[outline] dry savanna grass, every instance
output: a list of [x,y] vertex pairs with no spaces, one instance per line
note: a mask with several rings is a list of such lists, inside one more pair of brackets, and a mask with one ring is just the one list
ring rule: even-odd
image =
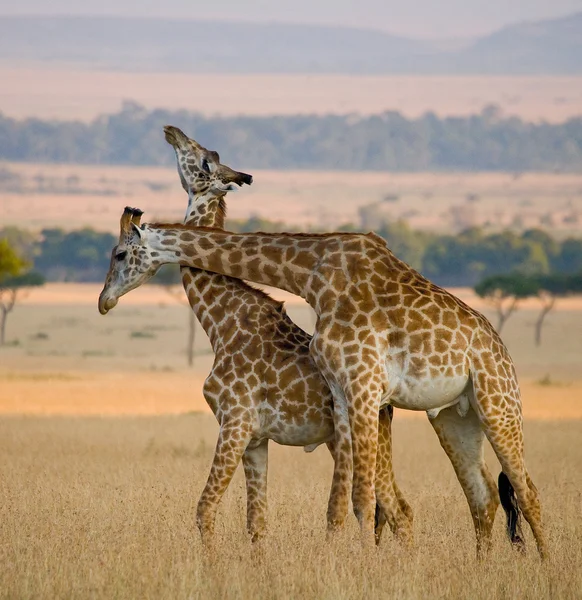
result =
[[582,102],[582,76],[364,76],[305,74],[268,74],[246,75],[221,74],[129,73],[83,69],[68,66],[50,67],[31,64],[12,64],[4,62],[0,66],[0,80],[6,83],[0,89],[0,109],[7,115],[17,118],[29,117],[90,120],[100,113],[117,111],[124,99],[134,100],[150,108],[186,109],[207,114],[238,115],[307,114],[347,113],[374,114],[389,110],[398,110],[408,117],[416,117],[428,111],[441,115],[475,114],[488,104],[497,104],[507,115],[516,115],[527,120],[561,121],[579,115]]
[[[522,557],[511,550],[505,536],[501,511],[497,514],[492,555],[483,565],[475,562],[472,526],[464,497],[429,425],[423,420],[395,420],[395,461],[398,479],[415,512],[415,546],[408,552],[386,533],[379,550],[364,554],[359,545],[355,518],[351,516],[346,529],[331,545],[325,543],[324,521],[332,463],[323,448],[308,456],[299,449],[271,447],[268,536],[260,547],[252,549],[244,532],[244,485],[239,472],[223,500],[218,514],[214,554],[204,555],[195,526],[195,506],[209,469],[217,427],[210,415],[145,418],[3,417],[0,421],[0,597],[9,598],[376,598],[464,598],[492,600],[510,598],[578,598],[582,587],[582,473],[580,469],[582,422],[526,422],[527,460],[542,497],[552,556],[541,565],[527,530],[528,553]],[[495,474],[499,465],[490,461]]]
[[[234,168],[250,171],[254,177],[253,186],[228,196],[229,217],[243,220],[255,215],[301,229],[305,227],[331,229],[348,222],[370,230],[381,219],[390,221],[405,220],[414,228],[448,233],[479,225],[495,229],[540,227],[560,236],[582,234],[582,174],[500,173],[413,173],[286,171],[264,171],[252,169],[252,165],[232,164]],[[174,168],[152,167],[130,167],[1,163],[0,167],[10,170],[22,178],[22,189],[18,192],[7,190],[0,194],[1,225],[14,225],[25,228],[59,227],[70,229],[88,226],[98,230],[117,232],[122,208],[127,205],[136,206],[146,211],[145,220],[182,221],[187,202]],[[364,223],[360,223],[359,208],[379,202],[378,216],[372,216]],[[43,181],[43,193],[39,193],[38,181]],[[160,131],[159,144],[167,146]]]
[[[269,531],[262,545],[252,549],[245,533],[245,494],[242,473],[238,472],[219,508],[214,554],[204,554],[195,524],[195,507],[209,471],[218,428],[202,397],[200,384],[212,365],[212,355],[201,329],[197,330],[195,367],[185,368],[186,309],[159,288],[147,285],[124,297],[117,308],[104,318],[95,309],[99,286],[62,284],[33,291],[9,318],[7,347],[0,349],[0,598],[389,598],[578,598],[582,587],[582,445],[582,385],[579,366],[582,353],[582,312],[579,300],[564,302],[548,317],[541,348],[532,344],[533,304],[513,315],[503,335],[517,364],[523,387],[527,464],[541,494],[551,549],[550,561],[541,565],[526,526],[527,555],[514,554],[505,536],[503,514],[498,512],[492,555],[482,565],[476,562],[473,530],[467,505],[453,472],[424,415],[396,410],[394,426],[394,457],[397,479],[415,513],[415,545],[406,552],[387,531],[379,550],[364,553],[359,544],[357,523],[353,515],[332,545],[325,542],[325,515],[332,463],[324,447],[312,454],[271,444],[269,487]],[[302,302],[282,293],[292,318],[305,329],[313,328],[312,312]],[[467,290],[456,290],[463,299],[480,308],[487,308]],[[495,476],[500,467],[487,446],[487,459]]]

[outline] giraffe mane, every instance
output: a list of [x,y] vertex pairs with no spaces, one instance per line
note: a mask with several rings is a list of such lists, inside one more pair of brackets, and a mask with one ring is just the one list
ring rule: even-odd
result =
[[220,223],[224,224],[226,219],[227,213],[227,207],[226,202],[224,196],[221,196],[219,200],[219,204],[217,210],[216,209],[217,222]]
[[239,280],[243,288],[247,289],[256,295],[261,296],[264,300],[268,302],[276,309],[281,312],[285,312],[284,309],[284,302],[275,299],[268,293],[261,289],[250,284],[243,280]]
[[[283,237],[314,238],[346,237],[356,235],[363,235],[375,238],[379,238],[376,234],[357,232],[268,232],[258,231],[247,234],[250,235],[275,235]],[[234,232],[215,227],[190,225],[181,223],[157,223],[153,222],[146,225],[159,229],[175,229],[189,231],[198,231],[217,232],[237,235],[237,232]],[[385,245],[383,238],[381,238],[384,244]]]

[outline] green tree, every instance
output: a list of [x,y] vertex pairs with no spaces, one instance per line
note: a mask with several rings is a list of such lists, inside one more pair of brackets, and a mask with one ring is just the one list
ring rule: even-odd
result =
[[14,308],[18,299],[22,299],[31,287],[39,286],[44,284],[45,280],[39,273],[33,272],[28,272],[24,274],[5,277],[0,282],[0,346],[5,346],[6,324],[8,315]]
[[20,256],[7,239],[3,238],[0,241],[0,283],[6,278],[15,276],[22,272],[29,264]]
[[6,240],[15,252],[22,258],[27,261],[32,261],[38,254],[38,246],[39,236],[31,231],[12,226],[8,226],[0,229],[0,239]]
[[534,326],[534,339],[537,346],[541,345],[542,337],[542,328],[546,317],[555,307],[558,298],[582,292],[582,274],[574,275],[556,274],[538,276],[534,278],[536,289],[536,294],[542,305],[542,307]]
[[541,345],[542,337],[542,329],[547,315],[554,309],[559,298],[572,294],[582,293],[582,273],[574,275],[556,273],[527,275],[522,273],[492,276],[481,281],[475,288],[477,294],[491,302],[497,311],[498,319],[497,329],[499,333],[507,320],[517,309],[520,300],[531,297],[538,298],[541,303],[541,309],[534,325],[534,341],[537,346]]
[[7,239],[0,239],[0,346],[5,345],[5,335],[7,316],[13,309],[16,302],[17,294],[12,287],[15,280],[18,280],[20,274],[28,265],[26,261],[22,259],[10,244]]
[[399,258],[404,261],[415,269],[420,270],[422,269],[428,242],[432,236],[423,232],[413,231],[407,223],[403,221],[399,221],[392,223],[385,223],[381,226],[375,228],[376,233],[385,239],[390,250]]

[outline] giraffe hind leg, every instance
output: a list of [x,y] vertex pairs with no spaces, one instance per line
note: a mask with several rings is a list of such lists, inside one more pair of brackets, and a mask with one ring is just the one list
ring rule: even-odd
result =
[[[517,528],[519,521],[519,511],[522,512],[531,529],[537,544],[538,551],[542,559],[547,557],[547,544],[541,517],[541,506],[538,492],[527,471],[524,459],[523,428],[520,397],[517,385],[506,393],[487,394],[486,390],[499,390],[500,384],[497,379],[485,372],[481,372],[473,380],[474,397],[470,398],[482,424],[485,433],[502,467],[502,475],[499,480],[501,497],[507,514],[508,536],[518,551],[523,551],[525,546]],[[517,499],[516,505],[511,501],[512,489]],[[488,382],[490,376],[494,381]]]
[[515,548],[522,552],[526,551],[521,525],[521,512],[515,495],[515,491],[509,479],[505,473],[501,471],[498,478],[498,485],[501,504],[506,514],[507,528],[508,537]]
[[450,460],[467,500],[473,521],[477,542],[477,557],[482,558],[490,549],[494,519],[499,503],[499,498],[495,482],[485,462],[483,453],[484,433],[477,415],[467,402],[466,410],[459,411],[458,405],[445,408],[435,417],[429,420],[437,435],[441,445]]

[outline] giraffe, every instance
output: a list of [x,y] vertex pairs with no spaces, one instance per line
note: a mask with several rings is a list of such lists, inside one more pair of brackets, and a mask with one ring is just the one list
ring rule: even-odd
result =
[[[335,411],[348,415],[352,440],[353,473],[352,500],[365,544],[374,537],[376,457],[380,408],[390,405],[405,409],[426,411],[440,437],[447,430],[450,436],[440,442],[451,459],[469,501],[478,538],[478,552],[490,546],[492,524],[499,498],[507,516],[507,531],[516,548],[524,548],[518,521],[522,512],[533,531],[541,558],[548,556],[538,493],[527,471],[524,460],[521,400],[514,365],[501,339],[485,317],[442,288],[435,285],[393,255],[383,240],[374,234],[335,233],[327,234],[254,233],[242,234],[175,224],[131,225],[120,239],[98,304],[103,312],[115,306],[120,296],[147,280],[164,263],[177,263],[280,288],[304,297],[317,313],[316,328],[310,344],[310,354],[331,389]],[[482,459],[483,434],[488,438],[503,468],[498,480],[499,495]],[[116,264],[115,254],[121,252],[121,267]]]
[[[290,320],[281,303],[240,280],[196,269],[181,268],[183,283],[191,307],[208,335],[215,354],[214,366],[203,387],[204,396],[220,424],[219,438],[210,474],[198,505],[197,522],[203,539],[208,545],[213,535],[216,509],[242,457],[247,489],[247,528],[253,542],[261,538],[266,527],[268,439],[287,445],[305,446],[308,452],[325,442],[334,458],[334,473],[328,508],[328,531],[332,533],[342,526],[348,511],[346,488],[351,470],[351,441],[348,422],[334,424],[333,400],[329,389],[309,356],[309,344],[311,337]],[[207,150],[186,136],[177,128],[165,127],[165,137],[177,152],[179,177],[190,196],[185,221],[204,226],[223,227],[225,214],[224,195],[236,185],[251,184],[252,177],[221,164],[218,154]],[[386,520],[399,540],[410,545],[412,537],[412,512],[395,482],[391,462],[391,410],[385,410],[380,427],[384,441],[380,445],[376,537],[378,544]],[[122,218],[122,231],[132,222],[138,226],[141,212],[128,209]],[[334,431],[342,428],[348,444],[336,444]],[[116,258],[111,264],[120,264]]]

